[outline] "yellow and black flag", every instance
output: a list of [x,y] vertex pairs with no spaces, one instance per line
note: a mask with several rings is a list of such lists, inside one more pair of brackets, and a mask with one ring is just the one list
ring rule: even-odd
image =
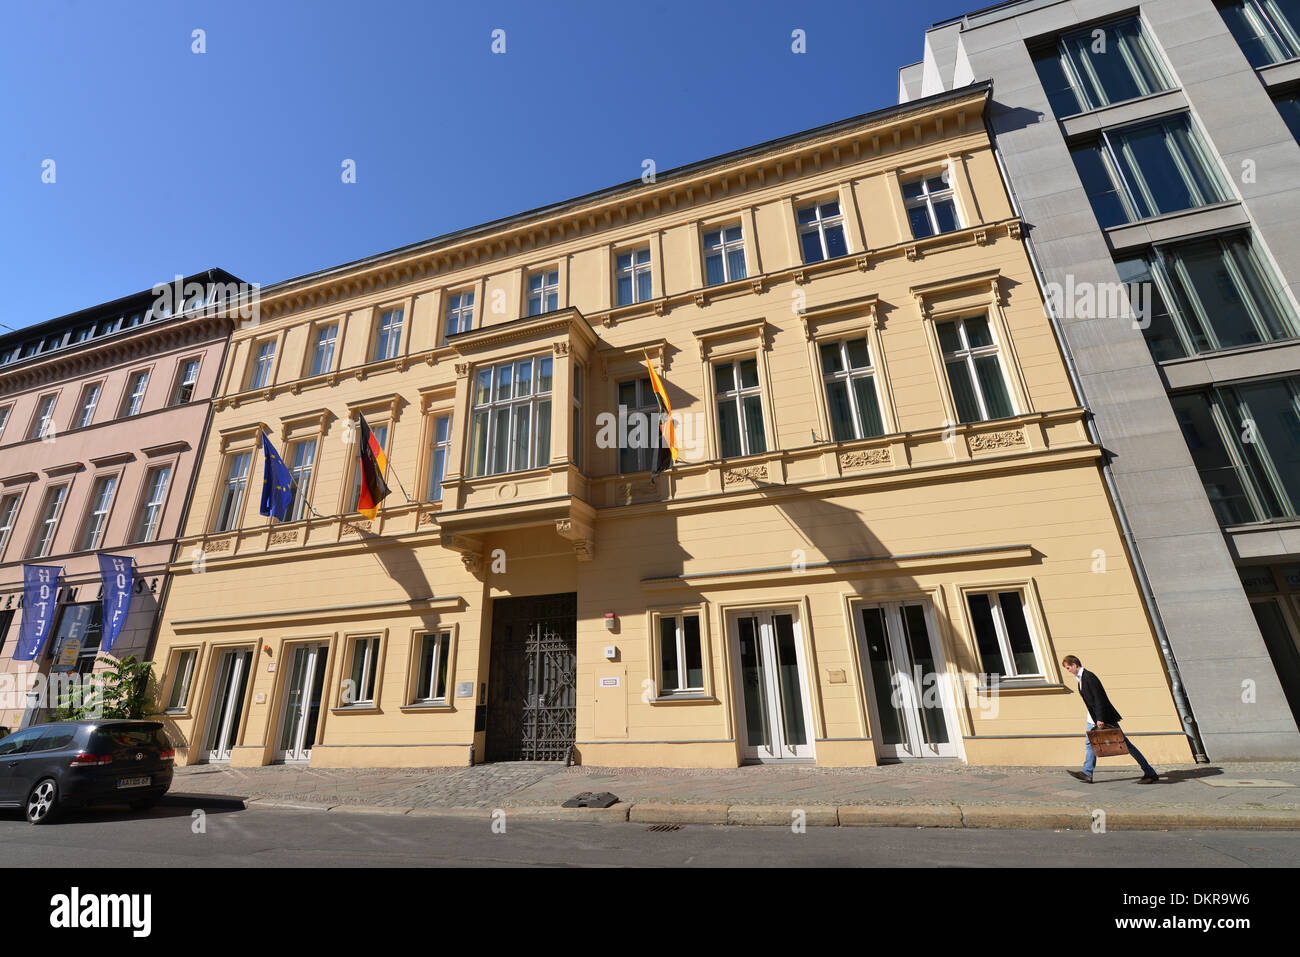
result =
[[371,520],[376,517],[380,501],[390,493],[386,483],[387,461],[382,447],[371,431],[363,416],[359,415],[359,466],[361,480],[357,507],[359,512]]
[[679,451],[674,423],[671,417],[671,405],[662,381],[656,373],[647,355],[645,362],[650,377],[651,387],[657,403],[660,416],[658,452],[655,457],[651,472],[651,482],[655,480],[659,474],[671,468],[679,460]]

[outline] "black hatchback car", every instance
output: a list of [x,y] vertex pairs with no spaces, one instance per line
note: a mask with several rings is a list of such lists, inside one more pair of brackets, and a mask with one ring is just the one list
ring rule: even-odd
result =
[[23,807],[28,822],[39,825],[53,820],[63,808],[95,803],[128,803],[134,811],[151,807],[168,789],[172,782],[175,752],[160,722],[112,719],[57,722],[21,730],[0,740],[0,807]]

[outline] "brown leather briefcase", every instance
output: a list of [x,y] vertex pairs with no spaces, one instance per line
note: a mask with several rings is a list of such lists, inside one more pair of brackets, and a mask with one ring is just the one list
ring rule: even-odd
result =
[[1105,757],[1129,754],[1129,750],[1121,729],[1110,727],[1099,729],[1094,729],[1087,732],[1094,754],[1098,757]]

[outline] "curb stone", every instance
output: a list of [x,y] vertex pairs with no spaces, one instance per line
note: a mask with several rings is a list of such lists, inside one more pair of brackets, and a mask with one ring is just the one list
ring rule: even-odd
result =
[[1084,808],[1064,806],[1009,806],[961,805],[960,810],[965,828],[1032,829],[1053,829],[1062,828],[1090,830],[1092,821],[1092,812]]
[[385,806],[357,805],[340,805],[329,805],[325,809],[331,812],[376,814],[395,816],[405,816],[413,809]]
[[838,808],[830,805],[816,805],[805,807],[800,807],[793,805],[733,805],[728,808],[726,823],[734,825],[768,825],[791,826],[795,823],[794,812],[797,810],[805,812],[803,823],[809,826],[839,826]]
[[629,822],[654,824],[671,823],[728,824],[729,805],[723,804],[667,804],[641,803],[631,805],[628,816]]
[[1218,829],[1300,829],[1300,811],[1284,809],[1204,809],[1155,807],[1151,808],[1124,808],[1106,812],[1105,824],[1107,829],[1182,829],[1195,828]]
[[955,805],[847,805],[838,807],[838,822],[843,826],[923,827],[958,828],[964,827],[962,809]]

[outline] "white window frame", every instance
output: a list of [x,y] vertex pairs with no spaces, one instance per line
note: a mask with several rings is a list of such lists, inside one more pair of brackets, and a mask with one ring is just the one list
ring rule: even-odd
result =
[[[546,422],[549,442],[546,460],[538,461],[538,426],[542,419],[541,406],[545,403],[548,418],[554,415],[554,363],[551,353],[541,353],[501,363],[483,366],[475,371],[469,429],[469,472],[474,478],[542,468],[548,465],[556,438],[551,432],[550,421]],[[520,465],[515,459],[515,427],[519,409],[526,409],[529,423],[527,461]],[[494,448],[498,439],[498,413],[508,409],[506,417],[506,466],[497,472],[492,469]],[[478,472],[478,463],[473,461],[474,424],[480,414],[486,414],[487,425],[484,436],[485,453],[482,472]],[[518,365],[531,361],[530,390],[528,396],[517,396]],[[511,368],[510,397],[497,399],[500,370]],[[544,393],[538,390],[541,366],[547,362],[552,362],[551,385]],[[484,372],[490,373],[488,402],[477,403],[479,380]]]
[[175,662],[172,669],[172,679],[165,708],[163,713],[174,714],[186,712],[199,650],[195,648],[177,649],[175,656]]
[[[429,473],[425,488],[427,501],[442,501],[443,483],[450,452],[452,433],[453,413],[450,409],[431,413],[429,452]],[[438,439],[438,424],[444,420],[448,423],[444,439]],[[442,453],[441,469],[438,464],[438,452]],[[437,485],[437,496],[433,494],[435,481]]]
[[43,497],[40,514],[27,555],[29,559],[43,558],[50,555],[67,499],[70,484],[64,484],[50,486]]
[[[144,493],[140,508],[132,527],[132,543],[148,543],[156,540],[161,527],[162,513],[172,473],[172,464],[161,464],[147,470],[143,487]],[[156,480],[156,476],[163,475],[163,479],[160,485]]]
[[[320,444],[318,436],[310,435],[300,439],[291,441],[286,449],[285,463],[293,480],[292,487],[294,497],[287,521],[298,521],[306,518],[311,485],[315,472],[315,464],[319,454]],[[310,442],[311,454],[306,460],[299,462],[298,451],[306,447]]]
[[124,396],[120,418],[134,417],[140,413],[148,386],[149,370],[136,370],[129,375],[127,389]]
[[120,477],[119,473],[110,473],[96,477],[92,485],[87,508],[87,514],[77,546],[77,551],[92,551],[100,548],[108,525],[108,520],[117,491]]
[[[212,531],[217,533],[237,530],[241,526],[244,500],[253,454],[251,449],[227,453],[212,523]],[[222,517],[227,497],[232,491],[234,496],[229,509],[227,522],[223,522]],[[236,475],[236,468],[242,461],[242,468]]]
[[332,370],[338,337],[339,327],[338,323],[323,323],[314,327],[315,334],[312,346],[309,374],[313,376],[324,375]]
[[[719,285],[748,278],[747,265],[745,257],[745,240],[743,224],[739,222],[708,226],[702,231],[701,242],[704,258],[704,281],[706,286]],[[715,255],[720,258],[722,269],[722,277],[717,283],[710,283],[708,279],[708,260]],[[731,275],[730,256],[736,252],[741,253],[741,269],[745,275]],[[738,239],[730,240],[726,238],[728,231],[735,229],[741,233]],[[709,243],[709,237],[716,232],[719,239],[714,246]]]
[[58,393],[46,393],[38,398],[36,411],[27,440],[43,439],[50,434],[50,429],[53,423],[53,413],[57,403]]
[[[703,615],[697,610],[685,610],[679,613],[658,615],[655,637],[656,645],[657,682],[663,685],[656,688],[658,697],[690,696],[704,695],[706,691],[708,670],[707,666]],[[699,686],[684,685],[687,674],[686,641],[684,620],[690,616],[697,620],[697,639],[699,644],[700,674],[701,681]],[[671,688],[664,685],[663,623],[668,621],[674,622],[677,683]]]
[[271,379],[276,353],[276,342],[275,338],[269,338],[254,343],[250,363],[247,389],[251,391],[265,388],[271,384]]
[[[625,417],[628,437],[634,432],[633,416],[641,415],[645,417],[646,446],[642,448],[619,448],[618,463],[619,474],[633,474],[652,470],[655,455],[659,449],[657,435],[659,408],[649,376],[638,376],[632,379],[621,380],[616,385],[615,399],[618,404],[620,417]],[[634,387],[636,406],[624,406],[620,399],[621,390],[629,383]],[[625,451],[635,455],[637,468],[624,469],[623,455]]]
[[83,388],[77,415],[74,421],[73,429],[87,428],[93,422],[93,418],[99,400],[101,396],[104,383],[101,381],[88,384]]
[[[762,454],[770,450],[766,432],[767,416],[762,399],[763,366],[756,356],[738,355],[712,362],[709,370],[715,385],[715,409],[719,456],[723,458],[734,457],[743,457],[753,454]],[[721,406],[723,402],[734,402],[737,409],[741,451],[735,456],[727,456],[721,448]],[[760,413],[763,417],[764,450],[750,450],[749,445],[744,399],[753,396],[759,396]],[[733,368],[733,389],[723,393],[716,392],[716,367],[730,364]],[[743,387],[740,369],[740,362],[752,359],[756,363],[757,385]]]
[[[177,380],[172,397],[172,405],[177,406],[187,404],[193,400],[197,385],[201,362],[198,357],[189,357],[181,360],[178,366]],[[183,397],[182,394],[188,387],[188,392]]]
[[[532,317],[559,310],[559,269],[553,266],[529,272],[526,277],[527,315]],[[541,282],[537,291],[532,290],[533,280],[541,276]],[[548,301],[554,299],[554,305],[547,308]],[[536,310],[534,306],[535,296],[537,301]]]
[[[995,419],[990,415],[975,363],[975,359],[991,355],[996,356],[1012,417],[1018,414],[1015,394],[1008,376],[1009,372],[1007,358],[1000,345],[992,317],[985,313],[956,317],[946,317],[935,321],[935,332],[943,374],[953,402],[954,417],[960,419],[956,404],[956,395],[947,367],[947,361],[961,359],[965,364],[980,413],[979,421],[986,422]],[[965,324],[967,319],[982,318],[987,325],[992,342],[989,346],[971,347]],[[944,324],[955,324],[962,347],[952,352],[945,352],[939,330]]]
[[[640,246],[615,252],[615,277],[616,307],[632,305],[654,299],[653,282],[650,245]],[[630,299],[624,300],[621,293],[621,283],[626,279],[630,285]],[[644,296],[641,293],[641,282],[643,278],[648,282],[649,288]],[[624,258],[628,260],[626,265],[621,264]]]
[[[982,667],[987,665],[983,660],[970,601],[972,597],[982,596],[988,599],[1004,668],[1000,675],[1000,680],[1023,680],[1046,679],[1048,674],[1042,646],[1031,610],[1027,587],[1023,583],[1004,586],[976,587],[962,590],[966,613],[970,619],[972,631],[971,638]],[[1015,672],[1016,664],[1006,623],[998,596],[1002,593],[1016,593],[1020,600],[1021,610],[1038,671],[1033,672]]]
[[376,362],[394,359],[401,355],[404,320],[404,305],[399,305],[380,309],[377,317],[372,361]]
[[0,439],[2,439],[12,413],[12,404],[0,408]]
[[[363,635],[352,638],[348,663],[348,672],[341,690],[340,707],[373,707],[377,698],[379,689],[378,674],[380,635]],[[356,668],[358,651],[364,648],[364,658],[362,664],[360,680],[354,679]],[[347,701],[347,686],[350,681],[352,684],[353,700]],[[363,697],[361,693],[369,687],[370,694]]]
[[[421,634],[417,646],[417,670],[412,705],[425,706],[449,704],[454,677],[450,669],[452,636],[451,629],[426,632]],[[425,662],[425,647],[430,638],[435,642],[434,650],[426,673],[424,666]],[[445,662],[447,666],[446,678],[441,695],[437,694],[438,676]],[[430,695],[426,697],[420,697],[420,683],[427,678]]]
[[475,304],[475,289],[470,288],[447,292],[447,306],[444,317],[444,338],[473,329],[473,316]]
[[[963,222],[950,170],[946,166],[943,170],[923,175],[910,177],[900,180],[900,190],[905,190],[908,186],[919,183],[921,188],[921,195],[909,199],[903,192],[903,198],[910,225],[910,214],[913,209],[921,208],[925,210],[931,229],[930,235],[920,237],[913,235],[914,239],[924,239],[963,229]],[[945,201],[951,203],[955,226],[950,230],[942,230],[935,211],[935,203]],[[943,179],[946,188],[936,191],[931,191],[929,183],[936,175]]]
[[[839,196],[825,198],[796,207],[795,217],[801,260],[805,263],[826,261],[847,255],[852,252],[843,207]],[[803,237],[811,233],[818,234],[822,255],[821,260],[803,260]],[[838,226],[842,237],[845,251],[842,255],[831,256],[826,236],[828,229]],[[808,223],[800,223],[799,215],[810,209],[814,210],[814,219]],[[829,216],[823,216],[822,207],[832,203],[836,204],[838,212]]]
[[[822,372],[823,393],[826,401],[828,425],[831,441],[850,441],[850,439],[835,439],[829,384],[841,381],[845,383],[850,405],[853,433],[852,440],[879,437],[865,435],[865,425],[854,385],[855,380],[866,378],[871,379],[871,387],[876,397],[877,409],[882,425],[882,435],[888,433],[874,360],[875,356],[870,337],[864,334],[833,339],[826,339],[817,341],[817,360]],[[866,342],[869,363],[866,367],[851,368],[847,346],[849,342],[859,340]],[[821,348],[828,345],[835,345],[839,351],[842,368],[840,372],[827,373],[821,363]]]
[[[16,523],[22,501],[22,492],[13,492],[8,494],[0,496],[0,559],[3,559],[4,552]],[[7,503],[11,503],[8,508],[6,508]]]

